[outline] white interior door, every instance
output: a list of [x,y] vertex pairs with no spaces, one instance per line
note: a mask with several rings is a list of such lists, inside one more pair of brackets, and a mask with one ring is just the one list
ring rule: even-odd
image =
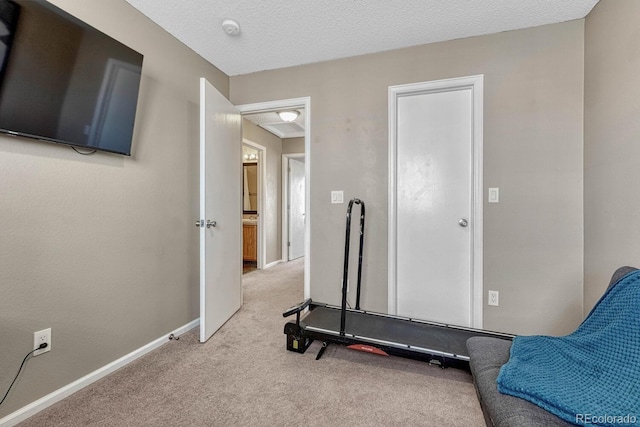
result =
[[295,158],[289,158],[289,183],[288,187],[289,191],[289,251],[288,259],[291,260],[304,256],[304,252],[305,242],[304,238],[305,232],[305,166],[303,161]]
[[200,84],[200,341],[205,342],[239,309],[242,303],[241,277],[242,273],[242,208],[241,117],[236,108],[205,79],[201,77]]
[[474,86],[453,84],[453,87],[439,87],[406,93],[396,99],[395,156],[395,178],[393,191],[395,195],[395,276],[397,315],[463,326],[480,326],[474,320],[474,310],[481,310],[481,291],[479,308],[474,300],[474,229],[478,226],[475,201],[476,167],[474,146],[477,134],[474,129]]

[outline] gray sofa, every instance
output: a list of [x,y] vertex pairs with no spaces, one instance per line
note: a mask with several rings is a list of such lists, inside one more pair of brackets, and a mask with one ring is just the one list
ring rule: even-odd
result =
[[[473,377],[476,390],[487,426],[494,427],[505,427],[568,426],[572,425],[541,408],[525,400],[508,395],[501,394],[497,389],[496,381],[501,366],[508,361],[510,352],[511,342],[506,340],[486,337],[472,337],[467,342],[470,360],[470,367]],[[608,287],[618,282],[623,276],[637,269],[632,267],[621,267],[614,272]]]

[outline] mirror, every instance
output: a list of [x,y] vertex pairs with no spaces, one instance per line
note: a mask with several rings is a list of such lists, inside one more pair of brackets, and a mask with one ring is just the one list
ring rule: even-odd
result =
[[248,214],[257,213],[257,193],[258,189],[257,178],[258,167],[257,163],[243,163],[243,211]]

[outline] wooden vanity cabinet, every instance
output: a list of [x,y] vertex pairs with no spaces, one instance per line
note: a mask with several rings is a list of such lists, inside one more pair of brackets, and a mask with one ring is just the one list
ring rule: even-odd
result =
[[250,261],[257,262],[257,225],[253,224],[243,224],[243,261]]

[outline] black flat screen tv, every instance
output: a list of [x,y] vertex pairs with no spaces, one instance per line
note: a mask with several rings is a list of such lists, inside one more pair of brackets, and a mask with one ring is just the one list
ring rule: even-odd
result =
[[143,55],[81,21],[44,0],[0,0],[0,132],[7,134],[115,153],[130,155],[141,75]]

